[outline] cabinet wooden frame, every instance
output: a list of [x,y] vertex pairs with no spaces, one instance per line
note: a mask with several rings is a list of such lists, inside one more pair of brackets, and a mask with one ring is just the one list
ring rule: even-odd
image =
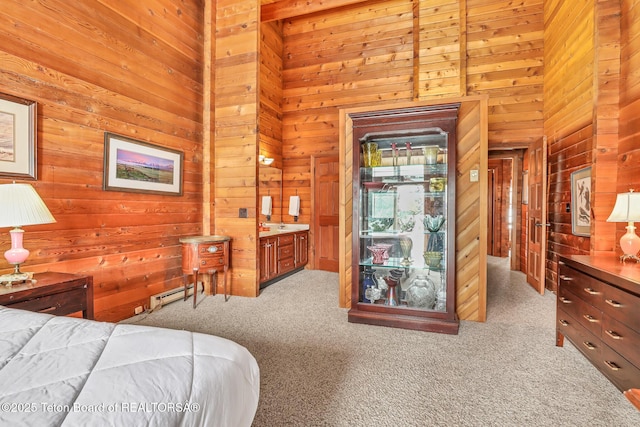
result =
[[[456,141],[456,132],[459,104],[437,105],[363,112],[348,114],[352,121],[353,148],[352,189],[353,210],[352,223],[352,265],[351,308],[348,313],[349,322],[362,323],[442,333],[458,334],[459,324],[455,303],[455,223]],[[447,207],[446,266],[446,309],[442,311],[418,309],[363,302],[361,286],[360,219],[363,214],[359,201],[362,186],[360,172],[363,164],[362,159],[361,141],[368,135],[375,134],[381,135],[388,134],[395,137],[412,136],[433,129],[440,129],[446,133],[448,138],[446,154],[447,172],[447,190],[446,199]]]

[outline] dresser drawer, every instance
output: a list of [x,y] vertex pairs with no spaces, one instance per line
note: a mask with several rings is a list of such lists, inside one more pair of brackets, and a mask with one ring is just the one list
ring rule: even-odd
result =
[[588,302],[590,304],[597,307],[601,307],[603,300],[603,295],[604,289],[609,286],[599,280],[578,271],[568,266],[561,264],[559,268],[559,275],[558,279],[560,287],[564,287],[570,290],[576,295]]
[[600,336],[602,320],[602,312],[580,298],[566,288],[561,286],[558,293],[558,310],[563,310],[576,320],[586,329],[596,336]]
[[608,346],[604,345],[602,351],[602,357],[596,364],[599,370],[605,374],[620,390],[627,390],[631,388],[640,388],[640,370],[630,362]]
[[62,316],[77,312],[82,311],[87,309],[86,296],[86,289],[73,289],[68,291],[44,296],[13,303],[5,304],[7,307]]
[[202,244],[198,245],[199,258],[212,257],[222,257],[224,253],[224,243],[213,243],[211,244]]
[[640,333],[640,298],[613,286],[609,286],[604,292],[603,299],[602,310],[615,319],[629,326]]
[[596,361],[601,359],[603,345],[600,339],[582,326],[577,320],[567,313],[562,310],[558,312],[557,321],[557,330],[573,343],[575,347],[589,359],[595,362]]
[[616,349],[617,352],[635,365],[640,367],[640,334],[634,330],[605,314],[603,317],[602,328],[602,332],[601,336],[604,343],[611,347]]
[[224,267],[225,264],[224,257],[220,255],[214,256],[201,257],[199,261],[199,269],[204,270],[214,268]]

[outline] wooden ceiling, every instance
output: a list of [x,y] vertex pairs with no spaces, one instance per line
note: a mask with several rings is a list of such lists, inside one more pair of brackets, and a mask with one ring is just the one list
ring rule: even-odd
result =
[[277,20],[285,19],[307,14],[365,2],[366,0],[262,0],[261,15],[261,22],[267,22]]

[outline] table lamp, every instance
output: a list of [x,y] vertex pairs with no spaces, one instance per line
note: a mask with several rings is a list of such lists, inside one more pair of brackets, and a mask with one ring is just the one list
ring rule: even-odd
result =
[[23,282],[30,278],[29,274],[20,272],[20,266],[29,257],[29,251],[23,248],[23,231],[20,226],[52,223],[56,221],[34,188],[29,184],[19,184],[15,183],[0,185],[0,228],[13,227],[10,231],[11,243],[11,248],[3,254],[9,263],[15,266],[14,273],[0,276],[0,283]]
[[639,263],[640,259],[637,254],[640,249],[640,238],[636,235],[635,230],[634,221],[640,221],[640,193],[636,193],[631,190],[627,193],[618,194],[613,210],[606,222],[625,222],[629,223],[626,227],[627,231],[620,240],[620,245],[624,254],[621,257],[621,261],[632,259]]

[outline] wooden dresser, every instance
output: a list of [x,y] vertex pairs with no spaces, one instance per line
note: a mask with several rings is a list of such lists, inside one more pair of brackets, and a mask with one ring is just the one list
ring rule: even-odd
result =
[[594,257],[573,255],[559,257],[557,312],[556,331],[556,345],[562,346],[565,336],[621,391],[640,387],[640,264],[632,263],[620,263],[618,256],[600,256]]
[[91,276],[52,272],[35,273],[33,282],[30,280],[23,284],[15,284],[11,286],[0,285],[0,304],[7,307],[62,316],[81,312],[84,318],[94,319],[93,290],[93,277]]

